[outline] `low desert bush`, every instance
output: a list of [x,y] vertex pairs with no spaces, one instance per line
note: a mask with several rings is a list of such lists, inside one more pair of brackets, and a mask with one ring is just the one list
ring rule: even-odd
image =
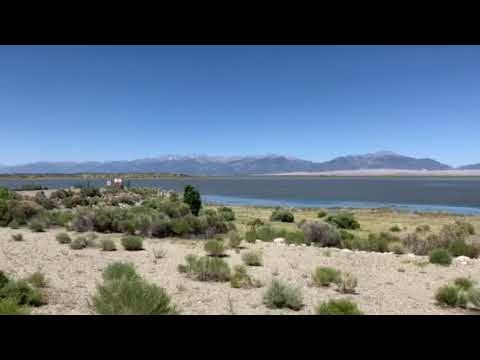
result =
[[405,247],[412,251],[416,255],[426,255],[430,253],[433,249],[438,248],[443,246],[438,235],[434,234],[430,234],[427,238],[421,238],[416,232],[408,234],[401,240]]
[[462,291],[459,287],[451,285],[446,285],[441,287],[436,291],[435,298],[438,304],[443,306],[454,307],[458,306],[463,305],[463,301],[460,292]]
[[85,232],[92,231],[94,228],[94,215],[88,212],[84,211],[75,214],[74,218],[72,220],[71,226],[74,231],[79,232]]
[[86,248],[88,245],[87,240],[84,236],[80,236],[76,238],[70,243],[70,248],[74,250],[80,250]]
[[64,232],[63,232],[56,235],[56,240],[61,244],[70,244],[72,240],[68,234]]
[[437,290],[435,294],[435,298],[438,304],[442,306],[466,308],[471,303],[475,308],[480,308],[480,288],[476,286],[475,282],[468,278],[462,277],[454,279],[453,284],[444,285]]
[[0,271],[0,288],[1,288],[6,285],[9,281],[9,279],[7,275],[2,271]]
[[80,187],[80,195],[84,197],[101,197],[102,195],[100,189],[89,184]]
[[222,217],[224,221],[234,221],[235,219],[235,214],[233,210],[231,208],[227,207],[222,207],[217,210],[218,214]]
[[31,221],[28,228],[34,232],[44,232],[46,227],[46,223],[43,221],[39,219],[35,219]]
[[12,236],[12,240],[15,241],[23,241],[24,239],[22,234],[13,234]]
[[20,305],[41,306],[45,303],[42,294],[39,289],[33,287],[29,285],[27,281],[23,280],[11,280],[3,286],[0,290],[0,299],[4,299],[7,298],[14,299],[17,304]]
[[480,308],[480,288],[476,287],[473,287],[468,290],[468,299],[477,309]]
[[352,238],[342,240],[342,246],[349,249],[354,250],[359,250],[375,252],[386,252],[390,251],[390,244],[400,242],[399,238],[389,233],[383,232],[377,234],[369,234],[367,238],[355,236]]
[[429,258],[430,263],[435,264],[437,264],[447,266],[451,264],[452,262],[452,258],[450,254],[447,250],[440,248],[439,249],[435,249],[430,253]]
[[272,221],[278,221],[282,222],[293,223],[294,221],[294,216],[291,212],[286,210],[279,209],[272,212],[270,219]]
[[190,277],[196,280],[201,281],[225,282],[230,280],[231,274],[230,268],[228,264],[220,258],[210,257],[206,256],[202,257],[198,257],[194,255],[188,255],[186,258],[186,265],[179,265],[178,270],[183,273],[185,273]]
[[339,233],[341,237],[342,241],[342,245],[344,241],[348,241],[347,242],[352,240],[355,239],[355,235],[352,233],[344,229],[340,229]]
[[263,264],[262,257],[262,253],[259,251],[247,251],[242,254],[242,261],[248,266],[262,266]]
[[28,283],[37,288],[44,288],[48,286],[48,282],[44,274],[38,271],[31,275],[26,279]]
[[38,192],[37,192],[34,198],[36,203],[38,204],[47,210],[51,210],[55,208],[56,206],[54,201],[46,197],[45,193],[42,191]]
[[97,286],[97,293],[92,297],[93,307],[96,313],[102,315],[170,315],[179,313],[176,308],[171,302],[171,299],[164,289],[159,287],[155,284],[151,284],[140,278],[128,279],[130,278],[122,277],[106,281],[102,284]]
[[167,220],[162,219],[158,219],[152,222],[151,232],[152,236],[159,238],[164,238],[172,235],[173,231],[171,223]]
[[130,251],[136,251],[143,250],[143,238],[138,236],[125,236],[121,238],[121,243],[125,250]]
[[135,227],[139,232],[141,236],[147,237],[151,235],[152,227],[152,218],[148,216],[145,215],[141,215],[136,218],[135,223]]
[[326,302],[321,303],[316,307],[315,312],[318,315],[363,315],[363,312],[359,310],[358,306],[350,300],[344,299],[340,299],[338,300],[330,300]]
[[395,226],[390,227],[390,231],[393,232],[400,232],[401,230],[401,228],[397,225],[393,225]]
[[461,289],[468,291],[471,287],[472,288],[475,284],[471,279],[463,277],[459,277],[454,280],[454,285]]
[[260,283],[252,278],[248,273],[246,267],[242,265],[237,265],[233,268],[233,272],[230,279],[231,287],[234,288],[242,288],[246,289],[250,288],[259,287]]
[[323,217],[327,216],[327,212],[323,210],[321,210],[317,213],[317,217],[320,218],[325,218]]
[[453,241],[448,249],[452,256],[456,257],[461,256],[466,256],[470,258],[477,258],[479,255],[479,249],[473,245],[468,243],[467,244],[465,240],[456,239],[458,240]]
[[0,316],[5,315],[28,315],[28,310],[24,307],[20,306],[15,299],[9,298],[2,298],[4,299],[0,299]]
[[358,283],[356,276],[351,273],[345,272],[346,273],[341,273],[339,280],[337,282],[337,290],[342,293],[347,293],[352,294],[354,293]]
[[278,308],[289,308],[296,311],[300,310],[303,306],[303,298],[301,292],[299,288],[295,288],[276,279],[274,279],[266,291],[263,297],[263,301],[265,305],[269,308],[277,309]]
[[337,283],[340,280],[341,272],[333,268],[329,267],[317,267],[312,275],[312,280],[314,285],[320,287],[324,287],[328,286],[333,283]]
[[92,247],[93,247],[97,244],[94,242],[98,239],[98,235],[97,234],[93,232],[90,232],[85,235],[85,236],[87,240],[89,243],[88,245]]
[[257,234],[255,228],[253,228],[249,230],[245,233],[245,241],[249,243],[255,243],[255,242],[257,238]]
[[301,231],[295,230],[293,231],[288,231],[286,232],[285,241],[286,244],[291,244],[300,245],[305,243],[305,236],[303,232]]
[[260,226],[264,225],[264,223],[261,219],[257,218],[255,218],[253,219],[249,221],[248,221],[247,225],[252,226],[254,228],[258,226]]
[[297,223],[297,227],[299,230],[302,226],[302,225],[306,223],[307,221],[306,219],[302,219]]
[[128,219],[124,219],[117,222],[116,221],[116,226],[119,232],[130,235],[134,235],[136,230],[136,223],[132,220]]
[[309,244],[313,244],[324,247],[341,247],[341,237],[339,233],[332,227],[327,224],[319,222],[307,222],[302,225],[301,229],[304,233],[305,243]]
[[256,230],[256,234],[258,239],[263,241],[270,242],[276,237],[274,228],[272,226],[268,225],[260,225]]
[[54,210],[46,213],[47,221],[49,225],[56,226],[64,227],[73,220],[74,216],[74,213],[70,211],[58,210]]
[[363,250],[377,252],[389,252],[389,244],[400,241],[399,238],[393,235],[386,232],[382,232],[378,234],[370,234],[366,240],[366,246]]
[[415,231],[418,233],[422,233],[429,232],[431,229],[429,225],[421,225],[417,226]]
[[101,249],[104,251],[116,251],[116,246],[115,242],[111,239],[102,239],[100,242]]
[[206,251],[209,256],[218,257],[224,256],[225,254],[225,247],[223,241],[219,240],[212,239],[207,241],[204,246],[204,250]]
[[44,209],[33,201],[17,200],[12,199],[8,201],[0,201],[0,226],[7,226],[13,222],[19,226],[26,225],[30,221],[36,218],[45,211]]
[[103,270],[102,275],[104,281],[107,281],[117,279],[126,278],[130,280],[135,279],[139,277],[137,273],[133,264],[124,262],[115,262],[110,264]]
[[392,252],[397,255],[401,255],[406,253],[406,250],[402,243],[400,241],[396,241],[388,244],[388,249],[391,253]]
[[171,224],[172,230],[174,234],[175,235],[180,237],[193,232],[193,229],[185,218],[177,218],[171,220]]
[[360,225],[356,219],[355,219],[353,214],[347,213],[340,213],[332,215],[331,215],[326,218],[326,221],[331,224],[341,229],[344,229],[355,230],[360,228]]
[[461,229],[468,235],[474,235],[475,233],[475,229],[473,225],[473,224],[463,221],[459,221],[459,220],[455,222],[455,226],[456,226]]
[[242,241],[242,239],[240,235],[237,231],[230,231],[227,236],[228,236],[229,242],[229,248],[234,249],[235,249],[239,248]]

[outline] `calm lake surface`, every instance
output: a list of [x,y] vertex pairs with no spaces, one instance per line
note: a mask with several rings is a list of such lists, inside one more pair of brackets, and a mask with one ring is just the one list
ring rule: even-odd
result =
[[[480,214],[480,177],[464,178],[430,178],[408,177],[374,178],[290,177],[281,177],[234,177],[138,180],[130,180],[131,186],[159,187],[164,189],[181,190],[189,183],[199,189],[204,200],[213,203],[266,206],[315,207],[323,207],[380,208],[385,207],[415,211],[440,211],[465,214]],[[87,182],[77,179],[59,179],[57,180],[0,180],[0,185],[12,188],[27,184],[39,184],[52,188],[64,188]],[[93,185],[104,186],[105,180],[88,181]]]

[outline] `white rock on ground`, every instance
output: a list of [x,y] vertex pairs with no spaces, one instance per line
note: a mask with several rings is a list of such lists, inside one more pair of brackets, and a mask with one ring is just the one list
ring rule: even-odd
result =
[[458,256],[460,257],[455,257],[453,260],[455,263],[463,265],[467,265],[470,261],[470,258],[469,258],[465,256]]
[[283,238],[276,238],[272,241],[276,244],[283,244],[285,241],[285,239]]

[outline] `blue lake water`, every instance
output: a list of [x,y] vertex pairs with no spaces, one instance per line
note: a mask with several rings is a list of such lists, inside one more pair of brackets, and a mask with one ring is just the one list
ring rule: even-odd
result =
[[[364,208],[391,208],[408,211],[422,211],[445,212],[474,215],[480,215],[480,178],[423,178],[419,177],[363,178],[303,177],[258,177],[222,177],[140,180],[130,180],[132,186],[156,187],[181,191],[187,183],[196,186],[200,191],[205,201],[214,203],[265,206],[314,207],[330,208],[335,207]],[[78,179],[68,180],[54,180],[31,181],[23,180],[0,180],[0,185],[12,188],[27,184],[39,184],[52,188],[63,188],[87,182]],[[106,184],[102,179],[89,182],[99,186]]]

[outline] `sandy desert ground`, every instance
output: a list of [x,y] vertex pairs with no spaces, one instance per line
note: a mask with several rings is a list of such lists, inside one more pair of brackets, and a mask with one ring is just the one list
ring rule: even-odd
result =
[[[357,252],[346,250],[284,245],[262,242],[253,244],[243,243],[245,248],[263,250],[264,267],[249,267],[249,274],[267,284],[275,277],[302,288],[305,307],[300,311],[268,309],[261,301],[266,288],[246,289],[233,289],[229,282],[221,283],[200,282],[188,279],[177,271],[177,265],[183,263],[187,254],[204,254],[203,242],[179,239],[146,239],[144,243],[145,251],[125,251],[120,244],[120,234],[99,234],[99,239],[108,237],[116,240],[118,250],[114,252],[104,252],[96,248],[73,250],[67,245],[61,245],[55,239],[55,235],[64,229],[54,229],[44,233],[33,233],[27,229],[19,230],[0,228],[0,262],[2,270],[16,278],[25,277],[40,269],[46,276],[50,285],[44,290],[49,304],[33,309],[32,314],[92,314],[89,302],[97,283],[101,281],[101,273],[107,264],[116,261],[134,262],[139,273],[147,279],[166,289],[183,314],[313,314],[315,305],[322,301],[333,298],[352,298],[365,314],[470,314],[469,310],[443,308],[436,305],[433,297],[436,289],[457,277],[464,276],[480,281],[480,259],[471,259],[459,262],[457,258],[449,268],[432,264],[424,265],[428,258],[420,256]],[[339,270],[352,272],[358,279],[357,295],[345,295],[338,293],[332,288],[318,288],[311,286],[311,273],[316,266],[333,266]],[[225,259],[230,265],[241,264],[241,255],[230,249]],[[155,247],[167,250],[166,257],[155,261],[152,251]],[[25,241],[20,242],[11,240],[12,233],[23,233]]]

